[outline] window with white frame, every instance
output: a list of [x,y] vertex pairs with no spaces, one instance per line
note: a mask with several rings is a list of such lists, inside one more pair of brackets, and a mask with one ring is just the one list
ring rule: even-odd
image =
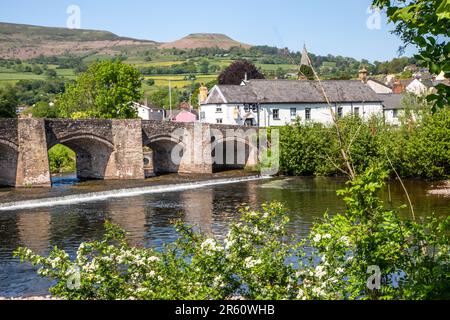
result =
[[306,108],[305,111],[305,120],[307,121],[311,120],[311,108]]
[[216,113],[222,113],[223,111],[221,106],[217,106],[216,109]]
[[223,123],[223,119],[219,118],[220,119],[216,119],[216,123],[218,124],[222,124]]
[[279,113],[280,110],[278,109],[273,109],[272,114],[273,112],[273,119],[276,120],[280,120]]
[[296,118],[297,116],[297,109],[295,108],[291,108],[290,111],[291,118]]

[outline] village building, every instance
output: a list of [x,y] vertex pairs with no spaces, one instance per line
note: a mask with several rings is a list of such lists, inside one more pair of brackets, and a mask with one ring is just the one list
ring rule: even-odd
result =
[[163,121],[165,118],[165,110],[161,108],[157,108],[152,106],[148,106],[148,104],[143,105],[143,104],[138,103],[134,102],[133,106],[136,110],[139,118],[143,120],[148,120]]
[[[327,124],[332,122],[332,117],[330,109],[321,87],[318,81],[262,80],[250,80],[243,82],[241,86],[231,85],[217,85],[211,91],[208,97],[200,106],[200,121],[204,123],[235,125],[259,126],[263,127],[288,125],[300,120],[304,122],[315,122]],[[355,114],[367,119],[375,115],[383,116],[383,108],[381,100],[373,90],[361,81],[345,80],[336,81],[321,81],[332,108],[338,117],[343,117],[350,114]]]
[[369,78],[366,83],[375,93],[380,94],[389,94],[393,93],[393,91],[392,87],[389,86],[382,82],[375,79]]
[[197,122],[198,120],[198,113],[190,104],[186,102],[182,102],[179,107],[179,109],[170,111],[166,119],[172,122],[184,123],[188,123]]
[[402,102],[405,94],[397,94],[391,93],[393,94],[377,94],[382,102],[383,106],[383,115],[385,123],[388,124],[397,126],[400,125],[400,121],[401,117],[405,115],[405,108]]

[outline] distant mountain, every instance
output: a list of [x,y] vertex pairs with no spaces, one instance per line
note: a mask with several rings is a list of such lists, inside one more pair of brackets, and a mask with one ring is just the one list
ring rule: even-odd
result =
[[227,36],[223,34],[196,33],[198,34],[191,34],[179,40],[173,42],[161,44],[159,48],[168,49],[172,48],[183,49],[210,48],[218,47],[218,48],[226,50],[230,49],[232,47],[238,47],[249,48],[252,46],[234,40]]
[[149,48],[155,48],[161,44],[154,41],[140,40],[122,37],[106,31],[88,30],[46,27],[17,24],[5,23],[0,22],[0,58],[14,58],[27,59],[36,57],[41,55],[48,56],[54,56],[66,54],[81,54],[91,52],[99,54],[115,55],[125,50],[138,48],[142,49]]

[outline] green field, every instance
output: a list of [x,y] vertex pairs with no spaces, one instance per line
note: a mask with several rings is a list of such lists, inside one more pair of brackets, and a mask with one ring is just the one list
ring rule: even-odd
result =
[[[194,81],[185,79],[188,74],[172,75],[153,75],[144,77],[143,86],[144,95],[148,96],[159,89],[168,87],[171,80],[172,88],[177,89],[190,88],[193,83],[207,83],[217,79],[218,73],[213,74],[196,74],[196,78]],[[141,55],[134,55],[127,58],[124,62],[137,68],[154,67],[168,67],[181,64],[188,60],[177,60],[177,57],[171,55],[161,56],[152,61],[145,61],[145,56]],[[13,85],[20,80],[45,80],[49,77],[45,74],[37,75],[31,72],[18,72],[12,68],[0,67],[0,88],[9,85]],[[264,72],[268,72],[273,73],[280,68],[287,72],[295,72],[298,68],[297,66],[288,64],[266,64],[258,63],[255,65]],[[211,58],[197,57],[189,60],[197,62],[204,59],[208,60],[209,64],[219,66],[222,71],[234,61],[227,58]],[[76,72],[72,69],[58,69],[58,66],[49,64],[46,68],[55,70],[58,76],[66,80],[72,80],[76,79]],[[111,59],[111,56],[93,55],[89,55],[82,60],[87,64],[97,60]],[[151,86],[145,82],[149,79],[155,80],[155,84]],[[32,65],[23,61],[23,67]],[[43,69],[44,65],[38,65]]]

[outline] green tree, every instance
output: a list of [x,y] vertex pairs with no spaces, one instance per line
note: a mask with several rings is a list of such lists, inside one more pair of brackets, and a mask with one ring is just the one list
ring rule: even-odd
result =
[[[387,9],[387,15],[390,21],[396,24],[396,28],[393,33],[400,36],[405,45],[402,49],[411,44],[418,47],[419,53],[415,57],[420,65],[429,69],[432,74],[439,74],[443,71],[446,77],[450,78],[450,44],[448,41],[450,34],[450,0],[401,0],[396,1],[388,0],[373,0],[373,6],[383,9]],[[438,93],[426,97],[430,102],[434,102],[437,107],[450,106],[450,87],[440,83],[437,87]]]
[[141,100],[143,94],[141,89],[142,85],[142,76],[138,70],[117,60],[113,62],[109,61],[93,63],[86,72],[80,75],[74,84],[68,85],[64,94],[62,94],[59,100],[59,108],[63,117],[71,117],[72,113],[83,112],[88,114],[92,117],[103,118],[134,118],[137,116],[136,111],[132,106],[132,102]]
[[43,72],[42,68],[37,65],[33,65],[32,70],[33,73],[37,75],[41,75]]
[[15,118],[16,116],[16,109],[18,105],[18,100],[16,94],[14,90],[11,86],[8,86],[4,88],[0,88],[0,118]]
[[59,114],[58,109],[53,105],[48,104],[50,103],[44,102],[38,102],[31,110],[33,117],[40,118],[58,118]]

